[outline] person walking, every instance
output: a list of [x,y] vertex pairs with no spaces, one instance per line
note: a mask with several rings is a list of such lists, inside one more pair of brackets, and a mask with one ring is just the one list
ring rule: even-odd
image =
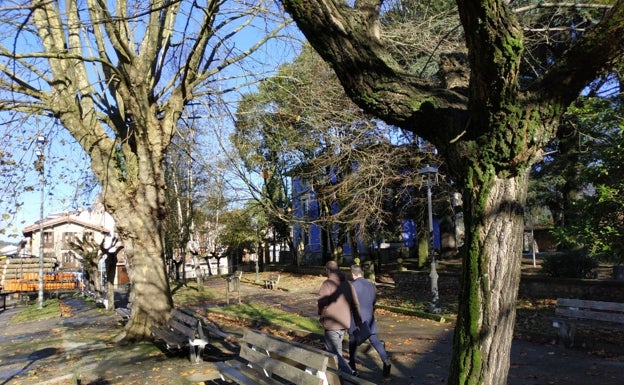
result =
[[357,374],[351,368],[343,356],[342,347],[344,337],[352,322],[356,325],[361,325],[361,319],[359,309],[359,304],[353,288],[344,275],[340,270],[336,261],[329,261],[326,265],[326,270],[327,278],[322,284],[319,290],[318,309],[318,313],[320,316],[320,322],[324,329],[324,333],[326,350],[337,355],[339,368],[341,370],[352,375]]
[[360,328],[365,331],[368,326],[370,333],[367,339],[377,352],[383,364],[383,377],[389,377],[391,369],[391,363],[383,344],[378,337],[378,331],[374,315],[376,300],[376,287],[374,283],[364,278],[362,268],[358,265],[350,266],[353,279],[352,285],[355,291],[358,300],[361,319],[361,325],[357,324],[353,319],[349,329],[349,364],[352,370],[357,373],[356,364],[357,347],[364,341],[358,341],[357,334]]

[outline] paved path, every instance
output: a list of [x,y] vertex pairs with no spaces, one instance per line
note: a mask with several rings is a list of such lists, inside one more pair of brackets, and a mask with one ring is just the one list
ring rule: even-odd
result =
[[[380,338],[385,341],[387,349],[393,363],[391,379],[384,379],[381,375],[381,363],[374,349],[366,350],[367,346],[362,346],[358,356],[362,361],[358,368],[362,377],[376,383],[404,385],[435,385],[446,384],[451,357],[453,325],[384,311],[377,311],[376,316],[380,332]],[[591,356],[582,351],[567,349],[557,345],[534,343],[515,339],[512,345],[511,364],[507,385],[585,385],[596,383],[603,385],[624,385],[624,362],[606,360]],[[274,304],[283,310],[317,318],[316,301],[322,276],[307,285],[286,291],[280,290],[274,291],[263,289],[251,284],[254,275],[250,273],[248,282],[245,277],[241,286],[241,298],[243,302],[253,301]]]
[[[71,308],[72,316],[8,326],[7,322],[16,310],[10,309],[0,313],[0,385],[32,385],[68,373],[80,375],[82,385],[142,384],[157,385],[189,385],[204,382],[215,384],[218,376],[212,360],[224,359],[221,351],[209,351],[205,364],[192,365],[185,356],[165,356],[149,342],[130,346],[117,346],[111,343],[110,335],[119,330],[118,317],[106,313],[81,299],[68,299],[64,302]],[[377,313],[381,339],[385,342],[393,363],[392,375],[388,380],[381,377],[381,363],[374,350],[365,351],[366,346],[361,348],[359,370],[363,378],[379,384],[416,385],[445,385],[451,356],[452,325],[382,311]],[[623,385],[624,363],[596,358],[577,350],[569,350],[559,346],[521,341],[513,341],[508,385],[586,385],[595,383],[602,385]],[[315,277],[287,291],[263,289],[245,278],[241,287],[241,299],[245,302],[261,302],[280,307],[284,310],[316,318],[316,303],[317,293],[322,277]],[[225,302],[225,280],[216,277],[206,283],[221,297],[214,302]]]

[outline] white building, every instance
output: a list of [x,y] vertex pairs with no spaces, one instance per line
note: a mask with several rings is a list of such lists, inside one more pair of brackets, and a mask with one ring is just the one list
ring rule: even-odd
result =
[[[100,244],[104,238],[114,235],[114,221],[111,215],[105,212],[101,204],[96,204],[92,210],[79,210],[71,212],[50,215],[34,224],[23,229],[24,241],[24,249],[21,254],[39,255],[42,237],[43,239],[43,251],[44,257],[53,257],[57,259],[60,268],[69,270],[80,268],[80,263],[76,258],[70,247],[70,242],[76,239],[90,240]],[[43,238],[40,234],[43,226]]]

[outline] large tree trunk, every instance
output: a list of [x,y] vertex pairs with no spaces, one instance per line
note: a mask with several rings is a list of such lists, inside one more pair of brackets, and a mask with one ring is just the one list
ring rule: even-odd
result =
[[466,229],[469,233],[468,255],[463,262],[460,308],[454,336],[453,357],[449,379],[449,384],[506,384],[508,371],[510,363],[509,356],[513,335],[517,293],[519,284],[523,227],[523,210],[528,182],[528,171],[522,175],[506,177],[492,176],[481,186],[472,189],[472,193],[465,204],[467,208],[471,208],[472,215],[467,216],[468,221]]
[[115,283],[114,285],[116,274],[117,257],[115,253],[115,255],[108,255],[106,262],[106,281],[107,310],[111,311],[115,309]]
[[[241,7],[233,2],[210,1],[206,2],[143,0],[117,2],[94,0],[74,1],[52,0],[25,0],[8,10],[3,7],[2,16],[11,19],[2,30],[3,36],[14,35],[15,39],[0,45],[0,89],[3,93],[0,110],[27,114],[22,116],[7,115],[7,120],[16,124],[21,119],[49,118],[53,125],[62,124],[90,157],[92,170],[102,189],[103,204],[116,221],[117,231],[126,248],[132,281],[133,311],[128,327],[128,336],[139,339],[148,337],[151,323],[164,323],[172,306],[163,258],[160,223],[165,217],[164,155],[175,135],[185,135],[188,126],[177,125],[183,115],[196,115],[186,106],[203,104],[197,100],[213,100],[209,94],[234,91],[230,86],[225,91],[213,85],[221,79],[218,73],[244,64],[265,42],[278,38],[278,32],[289,23],[278,19],[268,1]],[[255,27],[255,18],[271,13],[266,36],[260,35],[251,47],[241,50],[228,44]],[[48,123],[37,120],[34,135],[40,135]]]
[[[173,304],[169,286],[161,234],[161,221],[164,217],[164,180],[162,172],[155,172],[151,162],[140,162],[138,175],[142,176],[143,181],[130,191],[126,188],[118,191],[112,186],[104,197],[104,203],[108,209],[116,214],[116,228],[125,250],[131,282],[131,299],[132,315],[121,337],[128,341],[144,340],[150,336],[151,325],[165,324]],[[159,162],[161,156],[156,156],[155,162]]]
[[169,282],[166,272],[164,257],[157,224],[152,221],[145,221],[144,226],[136,227],[132,234],[128,234],[124,239],[125,252],[129,262],[129,272],[131,281],[132,316],[125,329],[125,333],[120,336],[129,341],[143,340],[150,335],[150,326],[157,324],[164,324],[173,304],[170,294]]
[[[452,52],[457,65],[439,67],[438,79],[459,79],[458,84],[421,77],[422,71],[416,72],[394,59],[391,51],[386,48],[396,40],[383,38],[382,1],[372,0],[349,2],[341,0],[280,0],[318,53],[331,64],[349,97],[363,109],[389,123],[410,131],[434,144],[444,155],[445,169],[464,185],[467,256],[464,263],[459,317],[456,329],[453,359],[448,384],[506,384],[520,270],[524,206],[529,167],[540,158],[543,146],[554,137],[559,119],[567,107],[587,85],[620,60],[624,54],[621,38],[624,28],[624,0],[618,0],[595,27],[570,35],[569,48],[549,59],[549,67],[526,71],[520,69],[532,55],[524,53],[531,41],[523,35],[532,25],[521,25],[518,15],[505,0],[474,1],[458,0],[456,4],[466,43]],[[436,61],[436,54],[422,49],[422,54]]]

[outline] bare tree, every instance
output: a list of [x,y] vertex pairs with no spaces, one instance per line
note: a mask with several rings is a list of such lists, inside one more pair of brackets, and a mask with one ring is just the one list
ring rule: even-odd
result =
[[[185,280],[187,251],[190,251],[196,268],[199,269],[195,256],[199,248],[193,238],[195,189],[194,174],[197,169],[193,162],[192,152],[194,151],[195,130],[192,128],[186,132],[186,137],[175,137],[169,149],[165,163],[165,173],[168,186],[165,193],[168,206],[168,212],[163,225],[163,236],[167,253],[166,260],[173,268],[176,280],[180,278],[180,268]],[[201,286],[201,276],[197,275],[198,283]]]
[[[244,95],[237,111],[236,131],[232,141],[245,167],[262,175],[264,186],[259,189],[250,188],[271,223],[272,228],[279,229],[279,223],[307,225],[314,222],[325,230],[322,238],[324,255],[328,259],[339,255],[348,238],[364,242],[382,239],[396,229],[401,220],[423,218],[415,208],[425,206],[415,199],[419,181],[417,171],[423,158],[427,157],[430,162],[437,158],[433,153],[420,151],[417,137],[406,135],[365,113],[347,98],[333,71],[308,45],[292,63],[282,65],[276,75],[265,80],[254,93]],[[296,193],[290,189],[290,178],[297,179],[297,183],[310,188],[314,194],[318,209],[314,216],[305,215],[298,218],[283,207],[298,207],[297,201],[309,194],[306,187]],[[290,250],[298,251],[289,238]],[[351,251],[357,255],[358,247],[354,244]]]
[[83,285],[86,286],[82,288],[88,292],[94,292],[98,298],[100,297],[103,292],[102,282],[99,276],[99,268],[98,264],[100,256],[100,246],[94,241],[77,238],[70,242],[71,250],[76,254],[76,258],[83,264]]
[[[114,2],[87,0],[82,2],[50,0],[24,0],[1,4],[0,13],[2,20],[0,54],[0,110],[10,110],[55,119],[66,128],[90,157],[92,171],[101,185],[104,205],[116,220],[117,233],[123,242],[130,269],[134,298],[132,316],[125,329],[126,340],[138,340],[148,337],[151,324],[164,324],[173,305],[164,265],[161,222],[165,215],[165,181],[163,167],[166,151],[178,128],[178,120],[184,117],[191,102],[202,100],[209,105],[212,96],[244,84],[253,71],[240,74],[241,61],[253,54],[266,41],[274,39],[287,23],[278,12],[271,13],[272,1],[212,1],[125,0]],[[243,33],[246,38],[237,44],[234,38]],[[260,37],[248,44],[251,35]]]
[[115,237],[109,238],[103,238],[98,248],[105,257],[106,283],[106,297],[108,305],[108,310],[114,310],[115,306],[114,307],[115,299],[114,292],[115,284],[114,284],[117,271],[118,255],[124,248],[120,243],[119,239]]
[[[411,131],[433,143],[443,155],[447,169],[462,188],[466,213],[466,256],[463,266],[460,308],[456,327],[449,384],[506,384],[514,323],[522,247],[523,217],[530,166],[542,157],[544,147],[556,134],[560,117],[586,86],[621,62],[624,51],[624,1],[611,1],[601,5],[568,8],[564,5],[522,2],[514,9],[516,3],[505,0],[475,1],[457,0],[453,12],[459,21],[466,48],[424,52],[438,68],[434,79],[411,67],[412,61],[400,61],[389,47],[399,45],[404,39],[386,39],[382,19],[388,10],[381,6],[400,6],[404,1],[281,0],[307,38],[324,59],[331,63],[349,97],[362,108],[387,122]],[[409,27],[415,33],[430,27],[425,23]],[[566,17],[561,17],[561,10],[569,11]],[[436,38],[441,44],[447,35]]]

